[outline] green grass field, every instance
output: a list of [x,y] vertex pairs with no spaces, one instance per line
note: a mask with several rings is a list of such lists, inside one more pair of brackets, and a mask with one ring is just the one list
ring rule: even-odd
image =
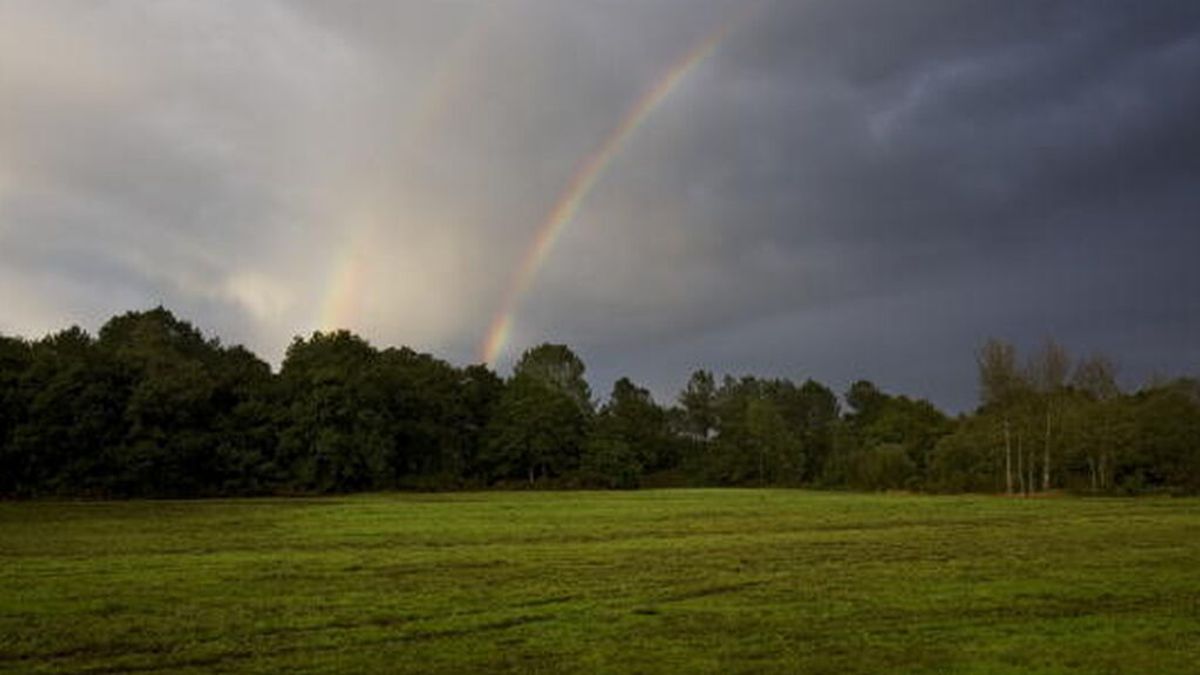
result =
[[466,671],[701,672],[1197,672],[1200,668],[1200,501],[1178,499],[1017,499],[840,494],[779,490],[668,490],[632,492],[397,494],[335,498],[154,502],[0,503],[0,672],[462,672]]

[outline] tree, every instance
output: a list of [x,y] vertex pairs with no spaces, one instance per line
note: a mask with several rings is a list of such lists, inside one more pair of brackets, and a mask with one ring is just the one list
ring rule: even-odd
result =
[[856,380],[845,393],[845,399],[851,411],[848,417],[863,422],[868,422],[876,416],[888,398],[875,384],[867,380]]
[[27,413],[27,403],[20,389],[20,382],[30,366],[33,357],[31,344],[22,339],[0,335],[0,496],[7,494],[15,494],[18,490],[18,457],[12,452],[12,435]]
[[1052,463],[1052,431],[1055,418],[1060,415],[1060,404],[1064,391],[1067,376],[1070,369],[1071,360],[1066,350],[1052,339],[1047,339],[1040,350],[1031,357],[1027,369],[1027,377],[1037,395],[1041,398],[1045,421],[1043,437],[1042,486],[1043,491],[1051,489]]
[[429,487],[448,487],[456,485],[469,470],[478,446],[478,437],[487,411],[470,411],[467,404],[488,405],[488,400],[467,401],[464,397],[468,386],[473,386],[472,395],[483,396],[493,395],[486,389],[492,382],[489,371],[471,371],[472,379],[442,360],[405,348],[390,348],[378,353],[370,378],[381,402],[381,413],[393,446],[389,458],[390,480],[400,484],[412,484]]
[[276,426],[278,410],[280,406],[278,384],[268,365],[247,349],[236,346],[223,350],[213,368],[213,403],[216,411],[213,425],[218,438],[213,461],[211,490],[216,494],[260,494],[268,491],[285,480],[275,463],[275,451],[278,438]]
[[1092,490],[1103,490],[1111,487],[1112,463],[1116,442],[1114,418],[1119,408],[1117,401],[1121,393],[1116,381],[1116,366],[1105,355],[1093,354],[1079,362],[1072,377],[1072,385],[1083,395],[1082,412],[1076,415],[1076,419],[1083,421],[1087,430],[1082,434]]
[[544,343],[525,352],[514,367],[513,378],[526,377],[540,382],[563,393],[578,405],[582,411],[589,413],[593,410],[589,385],[584,378],[586,368],[582,360],[565,345]]
[[712,409],[715,422],[715,435],[712,441],[703,444],[703,455],[693,470],[706,481],[727,484],[755,483],[764,484],[779,482],[795,484],[803,480],[805,473],[805,434],[812,436],[814,444],[828,442],[825,422],[830,415],[828,409],[832,405],[832,417],[836,420],[836,400],[827,389],[813,382],[801,388],[786,380],[763,380],[748,376],[737,379],[727,376],[713,397]]
[[[840,417],[840,408],[837,397],[830,388],[811,379],[807,379],[792,395],[789,388],[785,388],[782,407],[785,417],[798,430],[800,449],[804,456],[804,467],[801,474],[807,479],[819,476],[833,448],[833,434]],[[795,404],[789,405],[789,400]]]
[[[900,396],[888,398],[876,418],[861,431],[868,448],[889,445],[903,448],[915,470],[914,478],[924,473],[928,465],[928,456],[941,438],[951,431],[952,425],[949,419],[939,410],[927,401]],[[917,487],[911,483],[905,487]]]
[[704,370],[697,370],[692,373],[684,390],[679,397],[679,402],[683,410],[688,433],[698,440],[707,441],[717,425],[716,402],[716,394],[717,388],[712,373]]
[[212,371],[220,352],[219,342],[205,339],[197,328],[160,307],[145,312],[131,312],[112,318],[100,329],[97,347],[129,380],[129,390],[124,409],[125,434],[114,450],[116,463],[122,468],[114,488],[128,494],[193,496],[204,493],[213,481],[212,458],[218,444],[215,428],[216,409],[214,405],[215,383]]
[[10,480],[20,494],[111,493],[121,467],[114,461],[113,450],[121,443],[127,428],[124,415],[130,380],[99,352],[93,338],[79,327],[73,327],[42,338],[32,345],[29,364],[20,377],[14,397],[22,403],[21,417],[12,432],[6,460]]
[[[919,489],[928,470],[929,456],[941,439],[951,431],[952,424],[944,414],[927,401],[887,394],[868,381],[857,381],[845,395],[852,411],[844,419],[837,435],[836,454],[822,473],[826,484],[844,484],[867,489]],[[905,453],[905,461],[898,461],[895,456],[897,448]],[[899,473],[883,477],[885,468]]]
[[566,346],[546,343],[527,350],[516,365],[512,376],[498,400],[485,434],[483,462],[488,473],[496,478],[512,478],[522,471],[532,486],[539,477],[557,476],[578,468],[587,429],[593,410],[589,387],[584,377],[585,367],[581,359]]
[[468,366],[460,372],[458,392],[459,402],[456,408],[460,416],[457,423],[463,435],[464,449],[464,475],[477,478],[482,477],[480,459],[485,451],[485,436],[486,430],[494,414],[505,387],[504,381],[484,364]]
[[930,454],[926,488],[938,492],[999,492],[1004,475],[1004,466],[997,450],[1004,442],[997,435],[994,420],[984,416],[977,415],[961,418],[952,432],[939,440]]
[[103,327],[97,346],[101,363],[120,374],[125,384],[122,419],[124,425],[120,439],[110,447],[109,458],[116,468],[111,489],[127,494],[192,496],[260,492],[267,488],[269,468],[276,442],[274,380],[268,365],[242,346],[222,347],[218,340],[205,340],[199,331],[161,308],[148,312],[126,314]]
[[482,460],[493,478],[513,478],[524,476],[532,486],[538,479],[560,475],[577,467],[586,435],[588,419],[575,398],[538,376],[522,371],[511,379],[500,398],[485,434],[485,454]]
[[639,486],[643,468],[629,444],[617,436],[606,432],[602,421],[597,431],[589,436],[584,447],[580,468],[580,475],[583,485],[615,489],[631,489]]
[[[985,408],[998,412],[1003,428],[1005,460],[1006,494],[1013,494],[1013,410],[1021,402],[1028,389],[1027,383],[1017,366],[1016,351],[1014,345],[995,339],[989,339],[979,351],[977,358],[982,404]],[[1017,462],[1021,464],[1021,438],[1019,433],[1017,439],[1018,453]],[[1017,478],[1024,475],[1018,465]]]
[[280,372],[282,407],[280,423],[279,460],[296,488],[321,492],[362,490],[388,486],[389,468],[395,464],[395,447],[388,407],[376,370],[377,351],[364,340],[343,330],[329,333],[316,332],[308,339],[296,338],[288,349]]
[[984,406],[1003,407],[1012,403],[1024,391],[1026,383],[1017,365],[1016,349],[1013,345],[993,338],[986,341],[978,353],[977,358],[981,396],[981,401]]
[[614,385],[611,395],[596,417],[586,444],[581,465],[581,473],[586,483],[608,487],[625,488],[637,487],[644,471],[662,469],[673,465],[677,459],[674,455],[674,447],[668,434],[666,414],[654,401],[649,391],[634,384],[627,378],[621,378]]
[[860,450],[852,459],[850,469],[850,485],[857,488],[871,490],[885,490],[908,488],[916,475],[917,468],[902,445],[891,443],[885,443]]
[[1184,492],[1200,493],[1200,383],[1193,379],[1182,378],[1137,392],[1128,404],[1133,414],[1135,443],[1131,444],[1137,451],[1125,457],[1123,463],[1114,469],[1117,484],[1127,491],[1134,492],[1151,489],[1173,488]]
[[1158,377],[1134,393],[1120,390],[1112,360],[1094,355],[1072,365],[1066,349],[1049,339],[1018,369],[1016,348],[992,339],[979,352],[980,407],[953,420],[926,401],[887,393],[866,379],[854,382],[845,395],[845,415],[832,391],[818,382],[724,376],[719,385],[709,371],[695,371],[672,409],[660,408],[648,390],[622,377],[598,411],[594,411],[582,361],[567,346],[543,344],[525,353],[507,382],[483,365],[462,368],[405,347],[379,349],[343,330],[293,340],[278,374],[254,354],[239,346],[228,347],[161,307],[112,317],[95,337],[77,326],[32,341],[0,336],[0,495],[185,496],[252,494],[281,490],[319,492],[398,488],[454,488],[468,483],[517,479],[531,483],[635,488],[653,472],[714,484],[819,484],[860,488],[1028,492],[1053,488],[1132,493],[1155,491],[1200,492],[1200,381]]
[[798,484],[803,476],[803,456],[800,442],[788,428],[776,404],[767,398],[756,398],[748,402],[746,409],[746,427],[748,444],[758,461],[757,481],[761,486],[779,482]]
[[1121,394],[1116,378],[1117,367],[1107,356],[1100,354],[1094,354],[1078,362],[1072,377],[1072,385],[1077,389],[1092,399],[1099,401],[1110,400]]
[[674,465],[679,460],[675,455],[675,447],[668,436],[665,411],[656,403],[648,390],[636,385],[627,378],[620,378],[614,384],[609,400],[601,410],[600,417],[632,448],[639,465],[650,471],[664,469]]

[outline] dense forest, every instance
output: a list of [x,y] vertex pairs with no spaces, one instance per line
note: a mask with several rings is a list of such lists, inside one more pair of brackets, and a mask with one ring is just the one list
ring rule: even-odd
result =
[[500,487],[605,488],[675,485],[764,485],[1024,494],[1064,490],[1101,493],[1200,492],[1200,383],[1193,379],[1162,380],[1130,393],[1119,389],[1113,364],[1101,355],[1073,361],[1053,340],[1022,361],[1012,345],[993,340],[982,346],[977,358],[981,398],[977,410],[953,419],[925,401],[882,391],[869,381],[856,381],[842,397],[820,382],[693,374],[673,405],[663,406],[630,379],[619,379],[606,399],[598,403],[585,378],[585,363],[566,346],[545,344],[526,351],[507,380],[481,364],[462,368],[406,348],[378,349],[348,331],[320,332],[293,340],[277,373],[246,348],[225,346],[163,308],[112,317],[94,337],[76,326],[34,341],[0,335],[0,496],[172,497]]

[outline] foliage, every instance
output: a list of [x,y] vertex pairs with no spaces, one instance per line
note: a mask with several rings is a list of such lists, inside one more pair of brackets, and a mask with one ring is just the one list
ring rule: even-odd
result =
[[545,343],[526,351],[514,366],[513,378],[525,377],[538,382],[567,396],[583,411],[590,413],[593,407],[589,385],[584,377],[586,369],[581,359],[565,345]]
[[860,380],[851,385],[845,397],[853,412],[846,416],[837,437],[835,458],[826,464],[824,478],[825,485],[844,485],[858,489],[876,490],[897,489],[922,489],[929,471],[929,454],[952,428],[952,422],[929,402],[886,394],[870,381]]
[[518,373],[507,386],[500,398],[490,424],[485,431],[485,451],[482,462],[489,477],[502,479],[525,478],[531,486],[540,478],[557,477],[577,468],[585,439],[588,418],[576,399],[565,391],[530,373]]
[[817,381],[693,372],[673,407],[660,406],[647,389],[620,377],[604,401],[593,401],[584,361],[565,344],[543,344],[525,351],[506,380],[483,364],[460,367],[404,347],[379,349],[348,331],[319,332],[293,340],[277,373],[244,347],[224,345],[161,307],[114,317],[94,337],[76,326],[32,341],[0,335],[0,496],[176,497],[508,486],[635,488],[642,485],[811,486],[873,490],[979,491],[1026,495],[1064,490],[1098,493],[1200,492],[1200,387],[1195,379],[1158,380],[1134,392],[1119,388],[1116,366],[1102,354],[1073,361],[1066,349],[1050,339],[1023,361],[1014,345],[990,339],[978,353],[980,407],[953,420],[926,401],[886,392],[868,379],[853,382],[844,394],[845,410],[832,390]]

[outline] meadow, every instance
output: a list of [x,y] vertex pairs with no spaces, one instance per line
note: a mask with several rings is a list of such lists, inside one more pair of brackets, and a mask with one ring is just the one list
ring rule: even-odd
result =
[[1132,672],[1196,672],[1200,659],[1200,499],[943,497],[774,490],[711,489],[622,492],[508,492],[190,501],[0,503],[0,673],[194,672]]

